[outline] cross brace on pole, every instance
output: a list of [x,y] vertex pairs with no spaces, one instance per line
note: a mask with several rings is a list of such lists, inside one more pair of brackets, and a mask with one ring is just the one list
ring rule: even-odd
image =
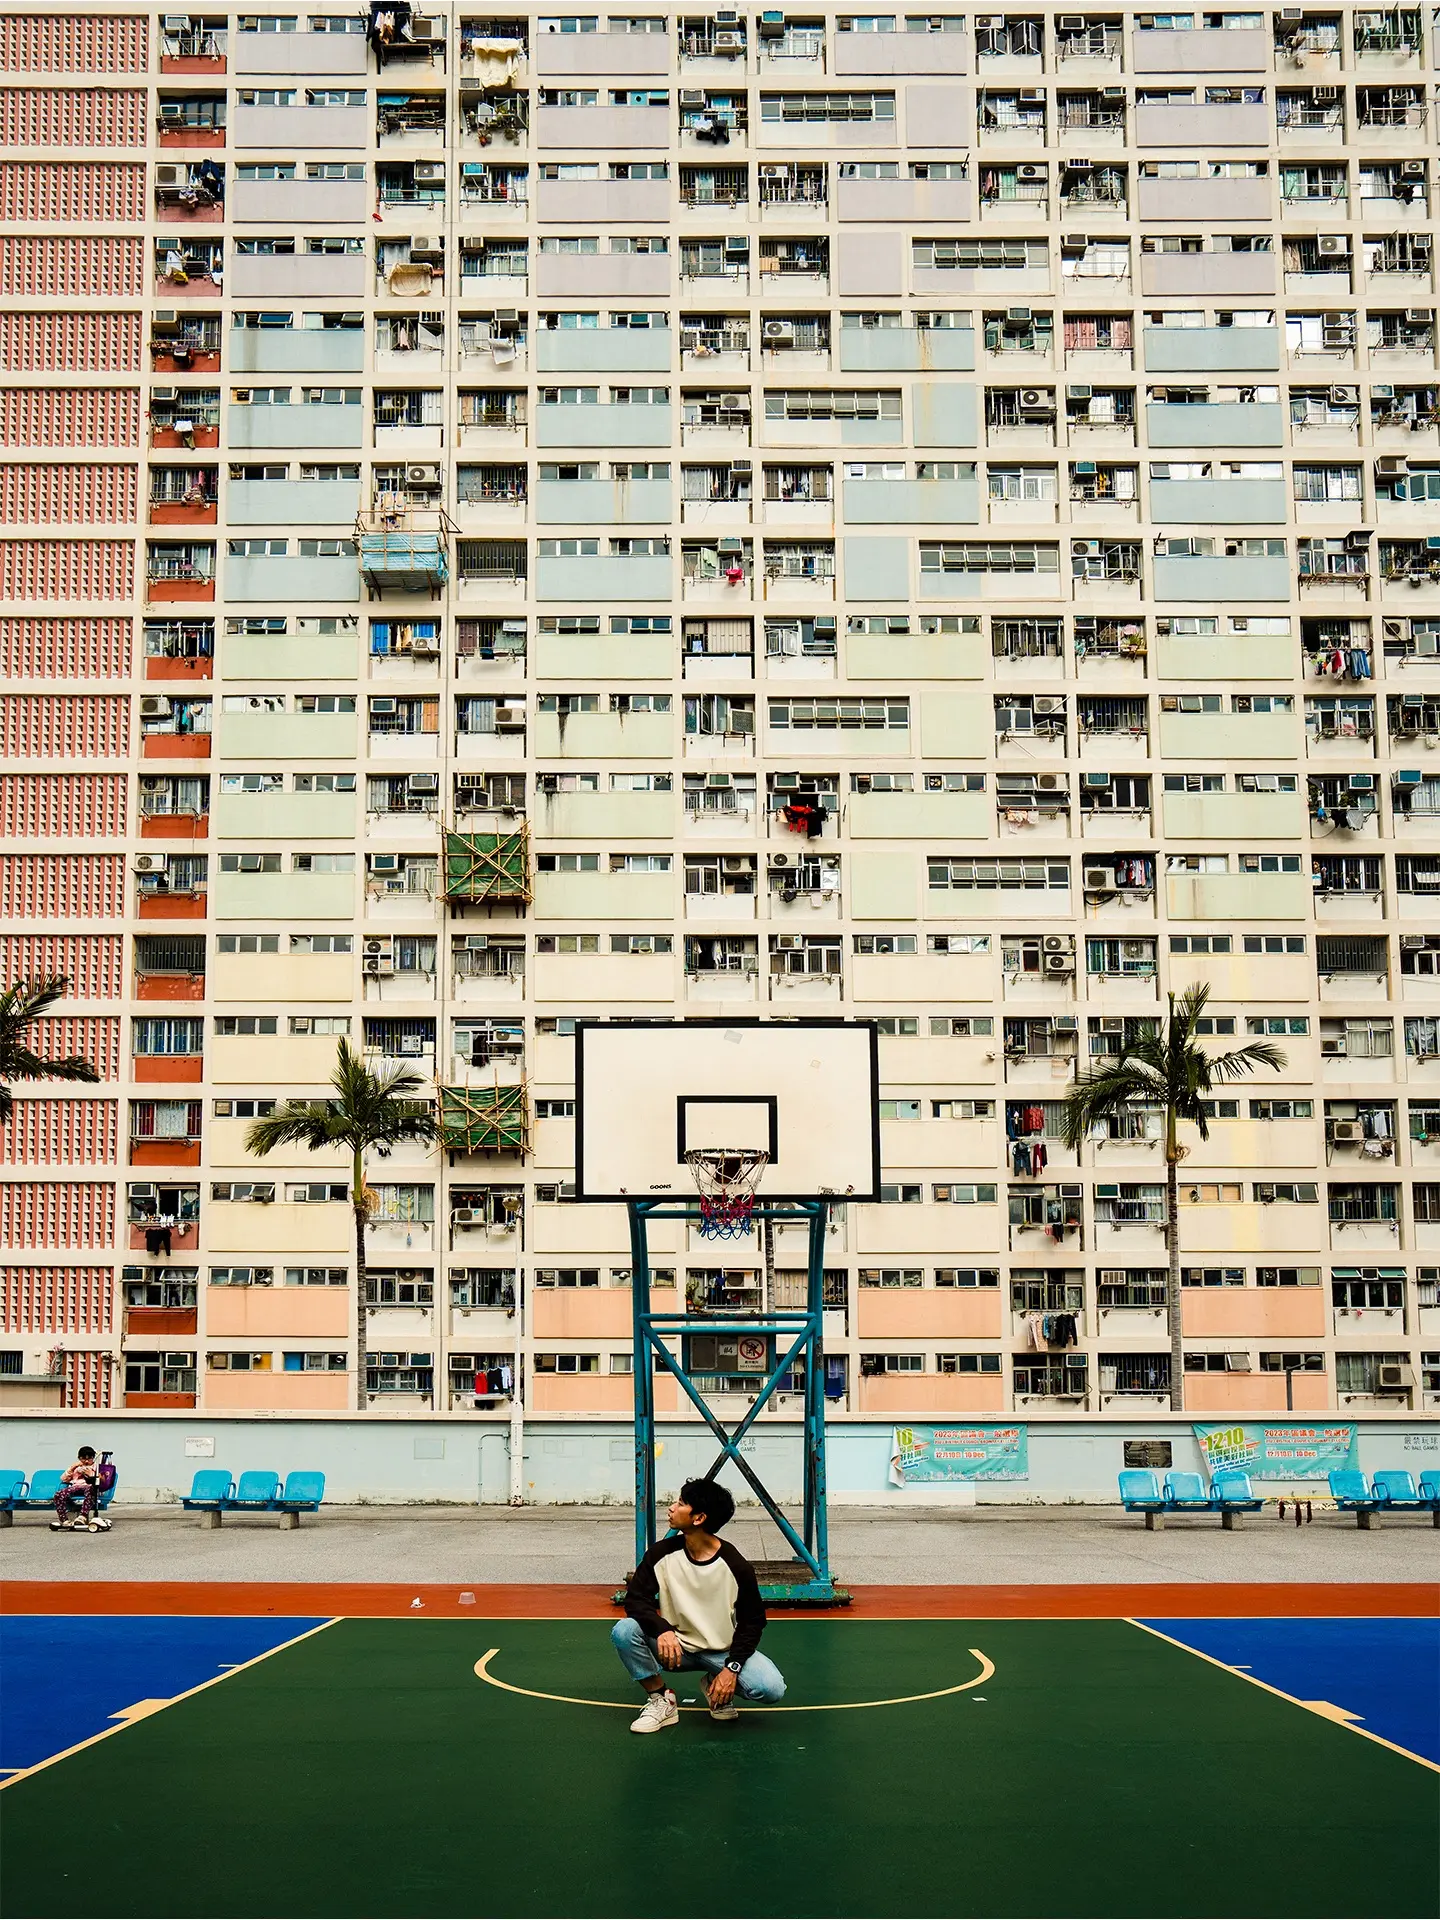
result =
[[[636,1562],[654,1545],[657,1535],[655,1366],[670,1373],[721,1445],[707,1478],[730,1462],[745,1480],[794,1553],[793,1564],[761,1575],[762,1595],[774,1604],[843,1604],[850,1596],[835,1586],[829,1565],[825,1485],[823,1342],[823,1262],[828,1201],[819,1199],[757,1205],[754,1218],[808,1225],[806,1306],[731,1315],[651,1310],[648,1224],[651,1219],[696,1221],[699,1206],[679,1201],[628,1200],[632,1261],[632,1282]],[[751,1428],[797,1363],[804,1368],[802,1453],[803,1521],[798,1531],[740,1449]],[[774,1343],[768,1367],[743,1418],[731,1428],[708,1405],[693,1378],[687,1351],[690,1335],[759,1335]],[[665,1342],[679,1338],[678,1356]]]

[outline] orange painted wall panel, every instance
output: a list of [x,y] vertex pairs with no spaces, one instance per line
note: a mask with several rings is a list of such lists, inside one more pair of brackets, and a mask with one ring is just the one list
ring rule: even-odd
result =
[[1186,1337],[1235,1338],[1310,1338],[1323,1336],[1327,1330],[1327,1299],[1323,1286],[1270,1288],[1185,1288],[1182,1293],[1182,1322]]
[[313,1287],[252,1287],[210,1286],[205,1290],[206,1333],[217,1337],[254,1338],[261,1340],[297,1338],[344,1341],[350,1336],[353,1310],[349,1288]]
[[[1284,1374],[1257,1372],[1186,1374],[1184,1392],[1186,1412],[1191,1414],[1284,1413],[1286,1409]],[[1329,1409],[1331,1381],[1327,1373],[1294,1373],[1293,1378],[1294,1410],[1312,1412]]]
[[996,1414],[1005,1412],[1005,1383],[1003,1374],[981,1375],[885,1375],[858,1380],[858,1411],[866,1413],[890,1413],[901,1418],[931,1414]]
[[902,1289],[859,1287],[855,1293],[858,1337],[941,1337],[998,1339],[1003,1333],[1001,1294],[999,1288],[971,1289],[932,1288]]
[[253,1373],[221,1371],[205,1373],[203,1402],[209,1410],[231,1409],[249,1411],[300,1411],[343,1410],[350,1407],[354,1390],[348,1373],[270,1371]]

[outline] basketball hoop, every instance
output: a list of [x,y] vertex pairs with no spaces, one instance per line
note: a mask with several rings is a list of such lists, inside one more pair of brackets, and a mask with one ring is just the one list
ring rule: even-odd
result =
[[770,1159],[766,1150],[706,1148],[688,1151],[685,1156],[699,1193],[699,1233],[707,1239],[734,1239],[750,1234],[756,1190]]

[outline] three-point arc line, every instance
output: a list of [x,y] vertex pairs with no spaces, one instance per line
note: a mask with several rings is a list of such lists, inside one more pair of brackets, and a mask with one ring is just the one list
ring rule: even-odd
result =
[[[986,1683],[995,1673],[995,1666],[982,1651],[972,1648],[967,1651],[978,1661],[981,1670],[973,1679],[948,1687],[899,1698],[853,1702],[781,1705],[764,1707],[765,1714],[799,1712],[857,1710],[892,1707],[945,1697],[971,1690]],[[621,1710],[634,1713],[636,1702],[602,1701],[555,1694],[513,1685],[498,1678],[489,1671],[489,1664],[501,1651],[492,1647],[475,1662],[474,1671],[477,1677],[488,1685],[513,1694],[564,1704]],[[707,1712],[706,1706],[682,1707],[680,1711]]]

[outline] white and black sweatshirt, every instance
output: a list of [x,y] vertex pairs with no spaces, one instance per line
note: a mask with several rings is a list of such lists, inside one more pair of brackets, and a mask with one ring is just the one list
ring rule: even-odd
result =
[[741,1664],[755,1651],[767,1621],[754,1568],[735,1547],[722,1540],[711,1559],[696,1562],[686,1552],[683,1534],[664,1538],[647,1553],[628,1583],[624,1604],[627,1615],[637,1621],[650,1639],[674,1630],[686,1651],[724,1651]]

